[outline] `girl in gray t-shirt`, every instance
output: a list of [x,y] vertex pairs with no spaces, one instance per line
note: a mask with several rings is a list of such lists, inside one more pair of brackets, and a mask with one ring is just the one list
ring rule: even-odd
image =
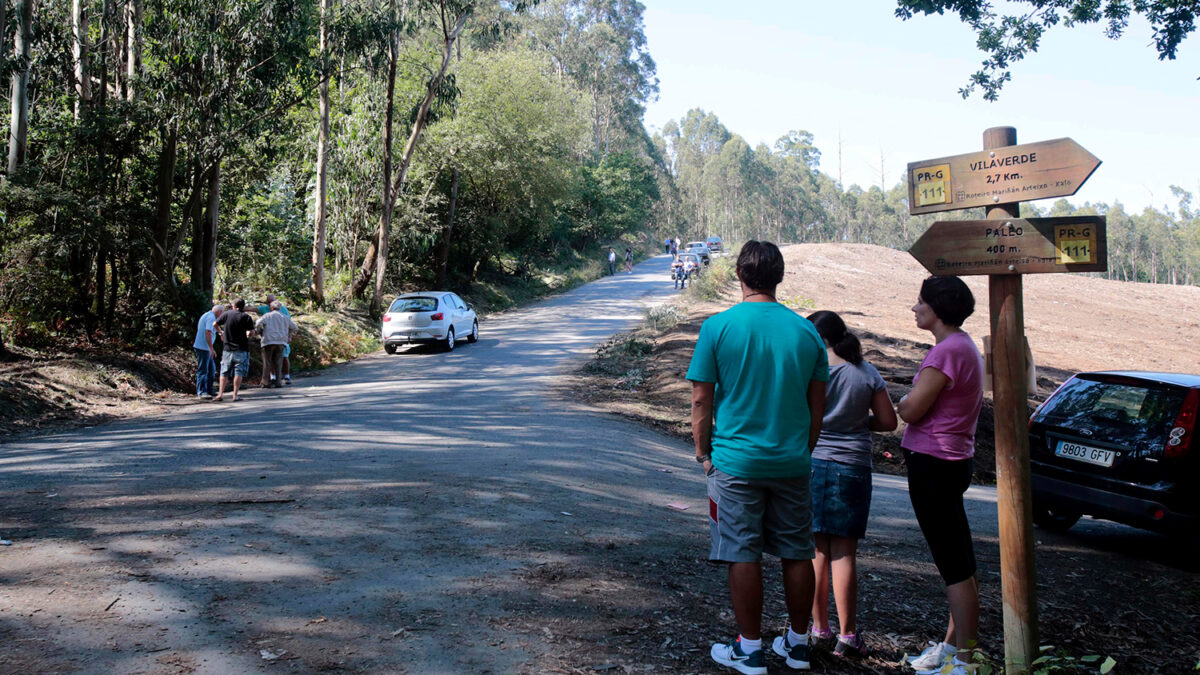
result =
[[813,611],[812,637],[817,641],[833,638],[828,623],[828,605],[831,577],[840,625],[835,653],[844,656],[861,655],[864,643],[856,631],[857,576],[856,555],[858,540],[864,536],[870,508],[872,431],[891,431],[897,427],[897,419],[883,379],[872,365],[863,361],[859,339],[848,331],[843,320],[835,312],[819,311],[808,317],[824,341],[829,358],[830,378],[826,392],[826,408],[819,439],[812,455],[813,530],[816,553],[813,563],[816,577]]

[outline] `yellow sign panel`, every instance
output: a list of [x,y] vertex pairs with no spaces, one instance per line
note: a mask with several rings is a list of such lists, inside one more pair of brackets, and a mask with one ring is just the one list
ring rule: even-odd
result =
[[912,170],[911,180],[914,186],[914,190],[917,206],[922,207],[937,204],[951,204],[951,195],[950,164],[941,164],[916,168]]
[[1055,226],[1054,231],[1054,241],[1058,264],[1090,264],[1096,262],[1096,229],[1088,224]]

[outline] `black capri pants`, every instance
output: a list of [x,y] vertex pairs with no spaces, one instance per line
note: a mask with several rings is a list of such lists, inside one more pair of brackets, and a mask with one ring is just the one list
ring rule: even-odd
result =
[[969,486],[973,470],[973,459],[947,460],[903,449],[907,469],[910,498],[918,522],[939,572],[947,586],[968,580],[976,573],[976,563],[971,533],[964,506],[963,495]]

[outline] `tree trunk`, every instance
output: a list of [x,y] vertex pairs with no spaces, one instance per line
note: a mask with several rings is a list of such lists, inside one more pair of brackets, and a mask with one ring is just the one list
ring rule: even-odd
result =
[[74,65],[76,96],[74,111],[76,122],[80,117],[82,108],[91,98],[91,91],[90,72],[88,66],[88,28],[89,24],[86,0],[73,0],[72,11],[72,21],[74,40]]
[[319,45],[322,73],[319,89],[319,124],[316,171],[317,177],[317,185],[312,262],[312,275],[310,293],[313,302],[319,308],[324,305],[324,286],[323,282],[327,240],[326,210],[328,169],[327,165],[330,128],[329,113],[329,99],[328,22],[332,0],[322,0],[319,41]]
[[153,228],[153,238],[151,254],[151,270],[158,279],[168,278],[166,263],[168,257],[167,248],[171,222],[171,207],[173,198],[174,176],[176,167],[178,132],[174,127],[168,129],[164,127],[160,131],[162,138],[162,145],[158,165],[156,205],[156,216]]
[[[384,210],[381,225],[359,271],[359,276],[355,281],[353,292],[355,297],[361,297],[373,271],[375,275],[376,297],[373,301],[373,306],[378,304],[384,280],[384,267],[380,262],[386,263],[387,230],[383,228],[385,217],[389,227],[391,214],[396,198],[407,177],[407,172],[428,116],[429,111],[450,63],[455,44],[470,15],[469,8],[459,16],[453,26],[443,23],[443,48],[441,65],[438,71],[428,84],[426,94],[418,110],[400,162],[397,178],[389,187],[385,185]],[[388,142],[385,161],[390,172],[390,130],[394,81],[395,57],[390,66],[387,115]],[[398,49],[393,43],[392,50]]]
[[142,34],[141,26],[142,14],[142,0],[129,0],[126,10],[127,33],[126,44],[126,75],[125,79],[126,93],[126,99],[133,102],[136,98],[136,80],[140,73],[141,66]]
[[437,279],[437,286],[445,289],[448,278],[448,261],[452,238],[460,173],[455,167],[452,171],[452,178],[448,211],[447,225],[440,252]]
[[218,225],[219,217],[220,165],[219,160],[210,167],[208,175],[208,197],[204,215],[205,254],[204,281],[203,290],[209,292],[209,299],[214,288]]
[[26,163],[29,109],[28,86],[30,74],[30,53],[32,38],[32,12],[34,0],[19,0],[17,7],[17,15],[18,25],[16,33],[14,54],[19,61],[18,68],[12,75],[10,136],[7,171],[10,176]]
[[190,274],[191,284],[195,289],[203,291],[205,274],[205,255],[206,247],[203,220],[203,212],[202,208],[204,184],[204,176],[198,161],[193,163],[192,171],[191,192],[184,210],[184,218],[191,223],[192,235],[192,246],[190,262]]
[[394,106],[393,101],[399,46],[399,33],[393,36],[390,47],[389,66],[384,134],[384,163],[382,179],[382,210],[379,226],[376,234],[375,284],[370,310],[372,315],[379,314],[385,277],[388,252],[388,240],[391,218],[395,202],[391,187],[392,154]]
[[96,321],[99,322],[103,317],[105,313],[105,299],[107,288],[106,279],[107,263],[107,248],[106,243],[102,241],[99,245],[96,253],[95,274],[95,293],[93,297],[92,312],[95,316]]
[[111,329],[112,322],[114,317],[119,285],[118,280],[118,258],[114,251],[110,258],[110,266],[111,270],[109,282],[107,310],[104,319],[104,323],[106,330]]

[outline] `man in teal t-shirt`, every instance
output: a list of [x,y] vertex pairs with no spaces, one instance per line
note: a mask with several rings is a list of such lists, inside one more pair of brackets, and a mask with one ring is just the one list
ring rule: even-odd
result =
[[743,302],[704,321],[686,378],[693,382],[692,426],[697,459],[703,466],[708,480],[711,546],[710,560],[727,563],[733,610],[741,633],[733,642],[713,644],[710,654],[715,661],[752,675],[767,673],[761,633],[762,585],[761,558],[764,551],[781,558],[787,607],[796,609],[787,635],[776,638],[772,647],[793,668],[809,668],[807,629],[814,588],[811,498],[809,490],[811,451],[819,435],[825,406],[825,385],[829,378],[828,359],[823,340],[809,321],[776,301],[775,290],[783,278],[784,260],[778,248],[769,242],[747,241],[736,260]]

